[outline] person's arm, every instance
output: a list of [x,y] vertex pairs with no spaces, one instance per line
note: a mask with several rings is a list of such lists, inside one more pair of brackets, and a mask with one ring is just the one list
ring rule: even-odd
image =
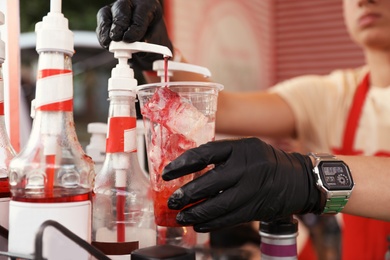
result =
[[[218,101],[216,117],[216,133],[244,136],[283,137],[295,137],[296,133],[295,118],[292,110],[286,101],[277,94],[268,92],[263,90],[259,91],[245,92],[222,90],[218,95]],[[207,82],[211,80],[200,75],[193,73],[176,71],[172,76],[171,81],[194,81]],[[149,82],[157,81],[157,78],[146,76]],[[180,62],[187,62],[184,56],[180,53]]]
[[358,156],[337,156],[341,159],[346,162],[351,170],[355,185],[350,198],[343,211],[341,212],[355,215],[390,221],[390,207],[386,206],[390,203],[390,158],[380,157]]

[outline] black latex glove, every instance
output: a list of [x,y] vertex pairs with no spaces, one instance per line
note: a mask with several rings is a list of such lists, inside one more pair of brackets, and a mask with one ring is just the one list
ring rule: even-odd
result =
[[168,208],[179,210],[189,204],[204,200],[196,205],[186,208],[179,213],[176,219],[179,224],[186,225],[194,225],[194,229],[199,232],[204,232],[255,220],[268,221],[294,214],[315,213],[321,213],[324,206],[320,201],[320,193],[316,186],[314,176],[312,172],[313,167],[310,157],[297,153],[289,153],[276,149],[257,138],[244,138],[246,139],[217,141],[208,143],[187,151],[166,166],[162,176],[164,180],[168,181],[190,173],[199,171],[212,164],[216,167],[190,182],[174,192],[168,201]]
[[[161,5],[158,0],[118,0],[112,4],[104,7],[99,10],[97,14],[97,26],[96,31],[99,43],[104,48],[108,49],[111,41],[122,41],[130,43],[137,41],[143,41],[168,47],[173,52],[173,46],[168,36],[166,27],[163,18],[163,13]],[[152,65],[155,60],[163,59],[162,55],[151,53],[135,53],[132,58],[132,62],[135,68],[142,70],[152,70]]]

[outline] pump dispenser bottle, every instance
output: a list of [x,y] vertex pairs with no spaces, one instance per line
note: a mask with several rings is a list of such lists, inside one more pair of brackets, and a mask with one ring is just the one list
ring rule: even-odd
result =
[[110,50],[118,60],[118,64],[113,68],[111,77],[108,84],[109,102],[110,100],[105,160],[101,170],[96,176],[94,189],[93,212],[93,245],[112,259],[129,259],[131,252],[139,248],[151,246],[156,244],[156,227],[154,223],[153,202],[149,192],[149,180],[146,173],[142,171],[139,162],[137,152],[136,109],[135,105],[137,81],[134,77],[133,70],[127,65],[132,53],[140,51],[160,53],[166,56],[171,56],[171,51],[167,47],[138,42],[133,43],[111,42]]
[[[7,230],[8,230],[9,226],[9,212],[10,190],[8,177],[9,175],[8,169],[11,159],[15,156],[15,152],[10,142],[9,137],[7,133],[4,115],[4,90],[2,72],[2,65],[5,59],[5,43],[0,38],[0,226]],[[6,251],[5,248],[8,242],[4,237],[0,235],[0,251]],[[0,12],[0,25],[4,25],[4,14]]]
[[[35,104],[35,116],[30,136],[25,147],[10,163],[10,183],[12,196],[10,204],[10,218],[9,251],[14,253],[29,254],[34,253],[34,244],[35,234],[43,222],[50,219],[58,222],[86,241],[91,242],[91,210],[92,189],[94,174],[92,160],[83,151],[76,134],[73,117],[73,83],[72,76],[73,34],[68,28],[68,21],[61,12],[61,1],[51,0],[51,11],[36,26],[37,41],[36,49],[39,54]],[[47,230],[43,241],[44,247],[44,256],[49,259],[88,259],[89,255],[82,249],[65,238],[59,236],[55,230]]]

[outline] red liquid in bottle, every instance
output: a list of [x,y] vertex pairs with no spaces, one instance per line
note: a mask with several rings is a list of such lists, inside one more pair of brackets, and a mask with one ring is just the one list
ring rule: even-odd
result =
[[120,191],[118,192],[117,197],[117,206],[116,204],[117,212],[117,242],[125,242],[125,227],[126,229],[125,220],[125,208],[126,198],[125,194],[126,190],[126,187],[117,187],[118,191],[119,190],[123,190],[123,193],[121,195]]
[[[69,193],[69,189],[59,188],[54,188],[54,194],[57,193],[63,195],[56,197],[52,196],[52,197],[45,196],[40,195],[39,197],[35,197],[32,195],[18,196],[14,196],[13,195],[12,200],[22,202],[44,203],[54,203],[75,202],[79,202],[83,201],[92,200],[92,192],[83,193],[79,194],[72,194],[66,195],[67,190]],[[64,192],[61,193],[60,189]]]
[[9,183],[8,178],[0,178],[0,198],[6,198],[11,196]]

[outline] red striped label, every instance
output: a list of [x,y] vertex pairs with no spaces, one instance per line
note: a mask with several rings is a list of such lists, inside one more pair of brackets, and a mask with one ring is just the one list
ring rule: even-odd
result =
[[72,100],[68,100],[61,102],[56,102],[41,106],[36,108],[37,110],[44,111],[66,111],[71,112],[73,109],[73,100],[71,99]]
[[[135,130],[136,126],[136,117],[109,117],[108,136],[106,142],[106,153],[129,152],[125,150],[125,146],[126,142],[136,142],[136,139],[132,140],[127,140],[125,133],[129,130]],[[134,148],[131,152],[136,151]]]
[[[41,90],[41,94],[38,98],[41,102],[37,102],[36,110],[47,111],[73,111],[73,97],[71,94],[73,90],[69,91],[63,91],[63,88],[73,88],[73,86],[67,86],[71,83],[71,79],[68,78],[72,76],[72,70],[62,69],[43,69],[38,71],[38,75],[37,77]],[[50,95],[48,97],[42,96],[43,95]],[[52,88],[62,88],[57,90]],[[57,77],[57,78],[49,79],[52,77]],[[54,86],[51,84],[55,84]]]
[[72,73],[72,70],[56,69],[43,69],[38,72],[38,79],[42,79],[48,77],[58,75]]

